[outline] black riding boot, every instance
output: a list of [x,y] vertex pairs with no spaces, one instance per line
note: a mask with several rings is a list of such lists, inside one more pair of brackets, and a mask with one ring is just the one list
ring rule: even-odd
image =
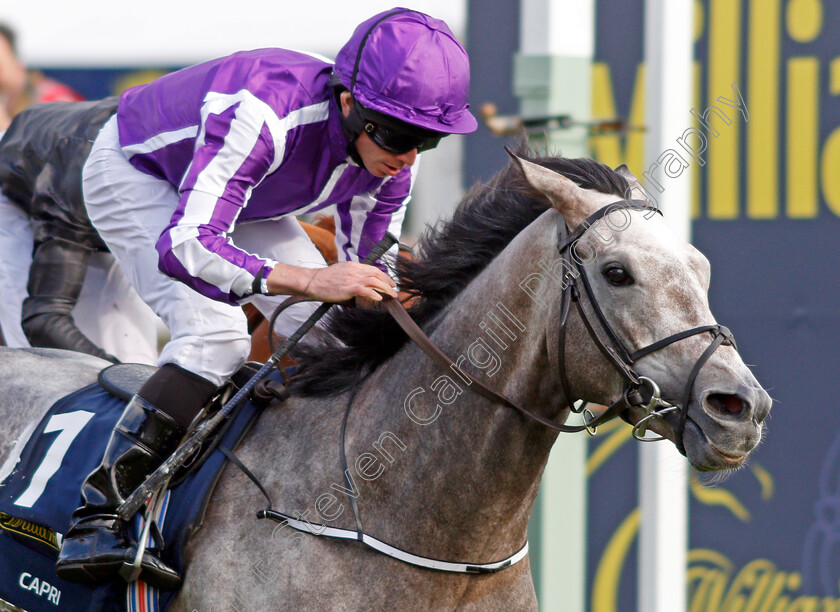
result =
[[73,319],[72,312],[78,301],[88,268],[92,250],[82,245],[56,238],[51,238],[37,244],[34,253],[27,287],[29,296],[23,301],[21,326],[32,347],[59,348],[87,353],[117,363],[116,357],[105,352],[82,333]]
[[[87,477],[82,488],[84,504],[73,513],[73,524],[65,536],[56,568],[59,577],[72,582],[92,584],[115,578],[124,563],[131,564],[136,556],[137,545],[128,534],[128,524],[116,516],[116,509],[132,491],[176,449],[185,432],[185,428],[175,422],[173,418],[136,394],[125,409],[112,434],[100,466]],[[151,586],[163,589],[173,589],[180,586],[181,578],[176,571],[146,550],[142,562],[142,572],[139,578]]]

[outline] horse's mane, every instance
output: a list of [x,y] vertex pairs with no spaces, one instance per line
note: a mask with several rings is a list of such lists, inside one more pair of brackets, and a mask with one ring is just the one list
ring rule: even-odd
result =
[[[451,219],[427,228],[419,240],[412,259],[400,257],[395,266],[400,289],[413,297],[410,311],[414,320],[429,334],[436,315],[509,244],[512,239],[548,208],[547,200],[531,188],[512,161],[487,183],[475,185],[466,193]],[[338,341],[330,339],[324,344],[299,346],[295,353],[299,361],[299,373],[293,384],[293,392],[311,396],[333,395],[351,388],[357,372],[368,373],[394,354],[408,339],[388,313],[378,310],[364,310],[337,306],[332,309],[326,328]],[[629,186],[626,179],[603,164],[585,158],[535,157],[523,145],[519,152],[520,156],[562,174],[583,188],[625,197]]]

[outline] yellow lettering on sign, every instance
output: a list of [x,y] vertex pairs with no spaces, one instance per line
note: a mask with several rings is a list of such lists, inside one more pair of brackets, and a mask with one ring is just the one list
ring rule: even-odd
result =
[[[835,129],[828,137],[825,142],[822,153],[820,171],[822,194],[830,210],[840,217],[840,173],[838,169],[840,165],[840,129]],[[840,58],[834,58],[829,64],[829,92],[833,95],[840,95]]]
[[[718,96],[723,92],[730,92],[733,82],[739,82],[741,19],[741,0],[709,0],[709,30],[707,99],[712,109]],[[737,120],[726,126],[725,133],[718,136],[710,136],[707,181],[707,214],[710,219],[733,219],[738,217],[738,203],[739,183],[738,170],[739,162],[738,147],[740,128]],[[725,112],[733,111],[728,106]]]
[[791,38],[796,41],[801,43],[810,42],[816,38],[822,29],[822,5],[820,0],[789,0],[787,8],[786,23],[788,32]]
[[709,487],[703,484],[696,476],[692,475],[689,480],[690,488],[691,493],[699,502],[707,506],[720,506],[729,510],[732,514],[743,522],[747,522],[751,520],[750,512],[747,509],[737,498],[733,493],[721,487]]
[[[696,38],[706,37],[708,51],[705,86],[701,92],[704,66],[696,62],[691,116],[686,117],[685,129],[703,129],[708,140],[702,171],[692,173],[692,218],[705,217],[712,220],[732,220],[743,216],[750,219],[777,219],[780,214],[793,219],[815,219],[821,214],[821,196],[832,214],[840,216],[840,183],[837,135],[820,129],[820,106],[821,86],[829,95],[840,96],[840,57],[829,58],[825,55],[781,57],[782,37],[785,33],[797,43],[811,43],[824,32],[824,9],[821,0],[750,0],[748,5],[739,0],[711,0],[695,3]],[[634,174],[642,176],[644,132],[634,129],[625,136],[617,134],[596,135],[589,139],[593,157],[612,167],[626,162]],[[618,114],[610,66],[600,61],[593,66],[592,117],[614,117]],[[643,126],[644,65],[637,68],[628,120],[631,126]],[[741,143],[740,110],[719,101],[720,96],[734,100],[733,83],[746,94],[742,118],[746,119],[745,142]],[[747,68],[741,81],[741,39],[746,36]],[[743,213],[740,183],[742,171],[745,178]],[[832,105],[828,110],[832,118],[836,110]],[[742,17],[742,5],[748,15]],[[780,187],[784,175],[784,193]]]
[[617,603],[621,572],[626,562],[629,550],[638,533],[640,522],[640,512],[637,507],[624,520],[610,539],[597,568],[592,587],[592,612],[618,612]]
[[[691,212],[691,218],[696,219],[700,217],[701,213],[700,206],[701,190],[700,171],[696,167],[690,174]],[[701,108],[701,90],[702,66],[700,62],[695,60],[693,63],[693,88],[692,107],[697,109]],[[703,2],[700,0],[696,0],[694,4],[695,8],[694,15],[694,39],[695,43],[701,39],[705,31],[704,12]],[[692,118],[692,122],[688,127],[700,128],[696,119]]]
[[708,610],[718,610],[726,592],[726,588],[729,578],[734,570],[733,564],[724,556],[718,552],[706,549],[696,549],[689,552],[689,567],[687,573],[687,584],[689,592],[689,603],[688,612],[704,612]]
[[[694,549],[689,551],[687,572],[688,612],[840,612],[840,598],[802,594],[802,574],[796,571],[783,571],[769,559],[761,558],[752,560],[739,569],[721,552],[709,549]],[[618,612],[619,592],[622,571],[626,565],[640,526],[640,512],[637,507],[622,521],[608,542],[597,567],[592,587],[591,612]]]
[[[840,598],[816,596],[802,593],[802,574],[797,571],[784,571],[769,559],[761,558],[752,560],[739,569],[720,551],[698,548],[689,551],[687,572],[688,612],[840,612]],[[592,587],[591,612],[618,612],[619,592],[622,571],[626,565],[640,526],[640,512],[637,507],[622,521],[608,542],[597,567]]]
[[704,9],[702,0],[695,0],[694,5],[694,24],[693,38],[696,43],[701,38],[704,32]]
[[817,58],[799,57],[788,60],[787,115],[787,186],[786,195],[788,216],[792,218],[815,218],[818,213],[817,176],[818,110],[818,77],[819,67]]
[[[691,210],[691,219],[698,219],[701,215],[700,205],[701,193],[700,171],[696,167],[690,174]],[[693,91],[692,108],[701,108],[701,89],[702,67],[698,60],[693,63]],[[701,127],[695,117],[691,116],[691,127],[700,129]]]
[[[613,168],[626,163],[633,174],[639,177],[644,169],[644,131],[632,130],[627,133],[625,146],[622,150],[622,137],[618,134],[597,135],[590,138],[590,149],[595,159]],[[610,118],[618,116],[609,64],[597,61],[593,64],[592,79],[592,116],[596,118]],[[644,67],[641,63],[637,68],[630,108],[628,123],[632,126],[640,126],[644,124]]]
[[820,174],[821,172],[822,193],[827,205],[832,212],[840,217],[840,172],[837,171],[840,166],[840,128],[833,131],[826,140],[822,153],[821,166]]
[[632,439],[633,428],[624,426],[616,427],[611,425],[617,421],[611,421],[597,429],[599,436],[602,440],[596,448],[592,449],[586,463],[586,476],[590,477],[617,451],[628,441]]
[[779,0],[751,0],[749,8],[749,62],[748,83],[750,120],[747,127],[747,217],[761,219],[775,218],[778,214],[778,146],[779,46],[781,5]]

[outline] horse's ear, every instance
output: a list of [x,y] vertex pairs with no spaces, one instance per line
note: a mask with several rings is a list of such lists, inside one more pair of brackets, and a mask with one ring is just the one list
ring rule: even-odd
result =
[[628,166],[626,164],[622,164],[616,168],[615,167],[615,172],[624,177],[632,181],[636,180],[634,176],[630,171]]
[[630,187],[628,191],[625,195],[625,199],[649,200],[650,199],[642,187],[639,181],[630,171],[626,164],[623,164],[615,168],[615,172],[627,179]]
[[504,147],[517,166],[530,186],[549,201],[552,206],[561,213],[570,225],[575,226],[589,214],[583,189],[566,177],[545,167],[522,158],[513,153],[509,148]]

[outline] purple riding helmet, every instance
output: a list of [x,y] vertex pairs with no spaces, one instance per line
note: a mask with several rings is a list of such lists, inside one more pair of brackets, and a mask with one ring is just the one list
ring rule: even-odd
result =
[[349,117],[343,119],[342,124],[350,145],[351,154],[355,153],[354,142],[363,129],[379,147],[396,154],[406,153],[416,148],[420,152],[435,147],[442,137],[451,134],[465,134],[476,130],[477,122],[468,109],[469,79],[469,61],[466,51],[457,40],[445,22],[409,9],[395,8],[372,17],[359,25],[337,56],[331,83],[338,90],[344,88],[350,91],[355,102]]

